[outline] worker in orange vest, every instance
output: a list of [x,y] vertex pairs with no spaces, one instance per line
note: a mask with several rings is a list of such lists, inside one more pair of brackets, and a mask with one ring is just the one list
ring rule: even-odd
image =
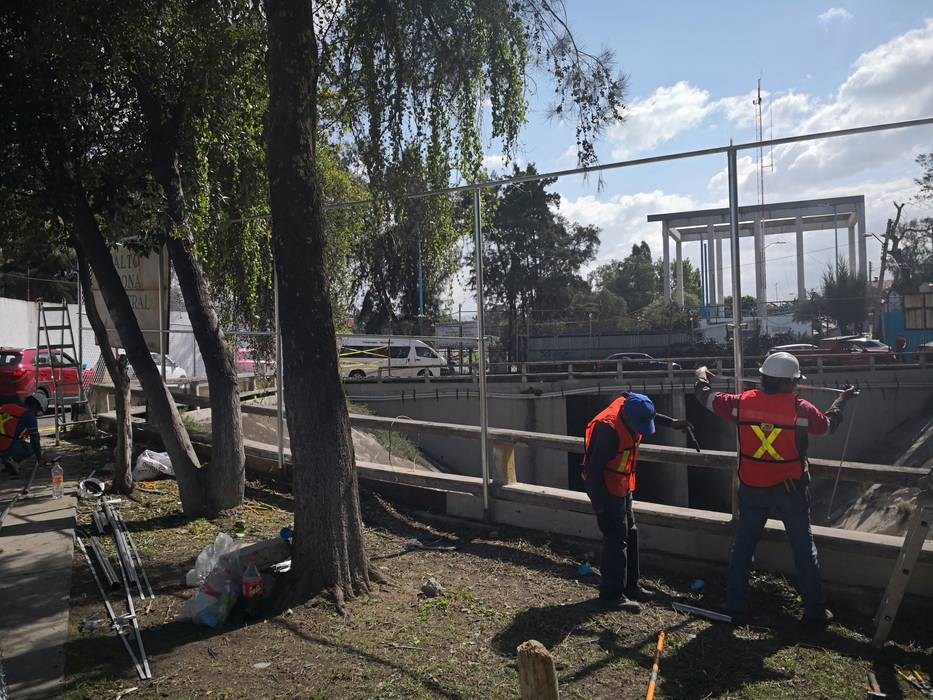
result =
[[833,619],[833,613],[826,609],[817,554],[810,523],[809,473],[807,466],[808,437],[833,433],[841,422],[843,403],[859,395],[855,387],[848,387],[825,414],[811,403],[797,396],[797,384],[803,377],[796,357],[785,351],[768,355],[760,368],[761,387],[738,394],[716,393],[710,388],[710,379],[716,375],[703,366],[696,371],[697,380],[695,394],[700,403],[717,415],[737,425],[739,449],[739,513],[730,560],[727,590],[727,608],[736,625],[747,620],[749,574],[756,546],[769,515],[773,513],[782,520],[794,557],[798,578],[798,588],[804,603],[803,623],[824,625]]
[[3,464],[3,470],[13,475],[19,475],[17,463],[34,455],[38,462],[42,463],[42,455],[37,418],[47,410],[47,399],[43,394],[39,393],[26,398],[23,404],[11,403],[0,405],[0,460]]
[[586,491],[597,517],[597,522],[603,537],[599,602],[605,608],[640,612],[639,601],[647,601],[654,595],[639,583],[638,532],[634,519],[633,502],[638,448],[644,437],[655,433],[655,424],[682,430],[689,428],[687,420],[677,420],[656,412],[650,397],[637,393],[624,393],[590,421],[585,432],[583,474]]

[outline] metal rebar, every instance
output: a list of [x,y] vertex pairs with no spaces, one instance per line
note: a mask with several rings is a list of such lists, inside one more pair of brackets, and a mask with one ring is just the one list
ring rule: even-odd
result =
[[135,559],[137,570],[137,577],[141,574],[149,594],[149,598],[155,598],[154,592],[150,583],[134,540],[123,518],[122,513],[117,513],[125,538],[129,545],[131,553]]
[[114,629],[117,633],[130,657],[136,671],[141,680],[147,677],[144,672],[124,633],[122,624],[118,620],[105,590],[95,569],[82,539],[78,536],[76,540],[83,555],[90,569],[96,584],[104,603]]
[[122,585],[118,578],[110,560],[106,555],[103,550],[99,540],[95,535],[88,538],[91,545],[91,550],[110,588],[113,590],[119,589]]
[[132,594],[132,583],[135,583],[139,591],[139,595],[141,599],[145,599],[145,594],[142,588],[142,585],[138,578],[130,556],[121,530],[112,509],[109,505],[106,500],[102,500],[102,506],[111,528],[111,533],[113,537],[121,567],[124,583],[127,590]]

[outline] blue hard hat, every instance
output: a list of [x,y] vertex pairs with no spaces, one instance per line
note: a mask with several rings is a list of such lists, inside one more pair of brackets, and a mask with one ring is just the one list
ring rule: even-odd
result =
[[623,405],[623,413],[626,420],[630,427],[637,432],[645,436],[652,435],[655,431],[654,417],[656,412],[653,402],[648,396],[638,393],[629,393]]

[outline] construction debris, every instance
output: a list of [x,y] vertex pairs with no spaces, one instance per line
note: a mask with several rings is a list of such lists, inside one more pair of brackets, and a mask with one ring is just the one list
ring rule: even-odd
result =
[[421,591],[426,597],[431,598],[442,596],[445,594],[445,590],[435,578],[430,577],[421,585]]

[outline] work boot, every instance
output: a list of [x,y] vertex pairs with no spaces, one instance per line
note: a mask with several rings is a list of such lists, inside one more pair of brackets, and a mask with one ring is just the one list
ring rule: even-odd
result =
[[812,617],[805,614],[801,619],[801,623],[807,626],[814,627],[822,627],[827,625],[834,620],[834,614],[829,609],[825,609],[822,616]]
[[641,584],[637,584],[634,586],[626,589],[625,594],[626,597],[633,600],[644,603],[652,600],[656,597],[656,593],[645,588]]
[[628,599],[625,595],[616,597],[605,597],[601,596],[597,598],[597,604],[601,609],[609,611],[622,611],[637,614],[641,612],[641,605],[636,601]]

